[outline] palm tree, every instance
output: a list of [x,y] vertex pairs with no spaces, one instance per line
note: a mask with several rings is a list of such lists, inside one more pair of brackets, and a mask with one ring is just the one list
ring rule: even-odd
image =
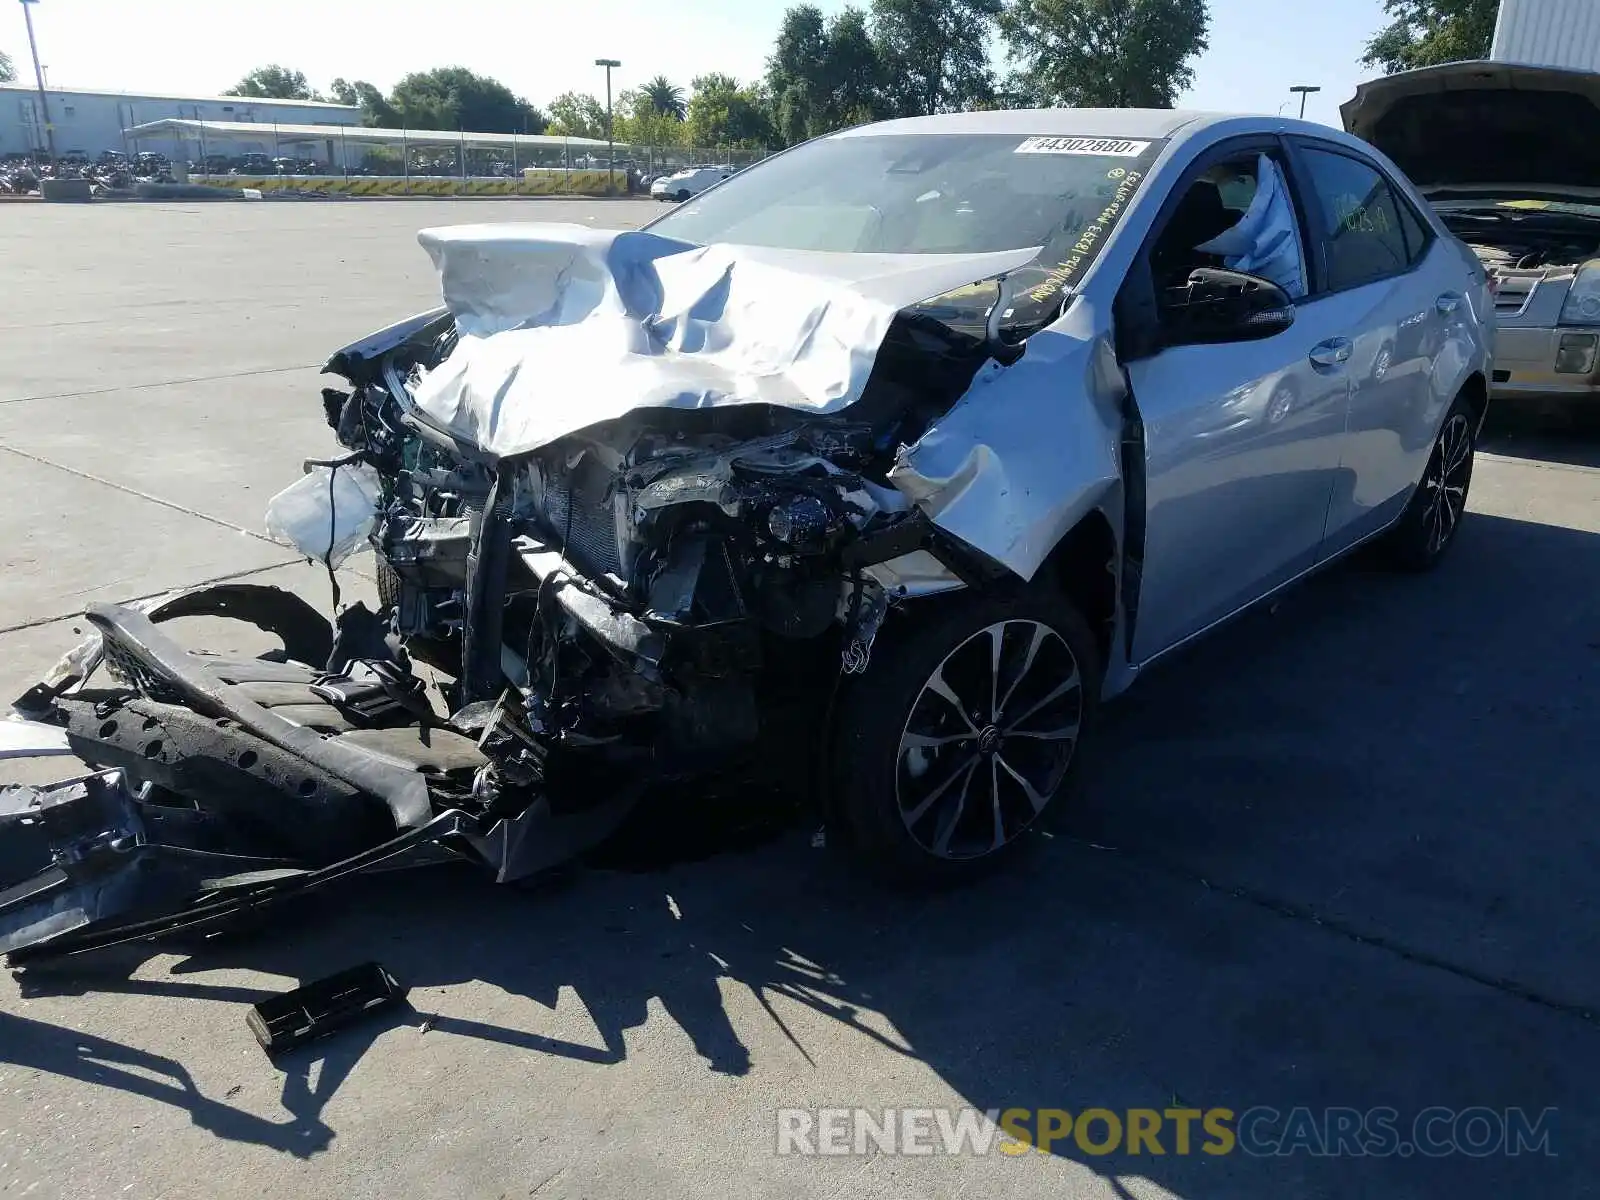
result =
[[663,75],[658,75],[645,84],[643,90],[655,111],[681,121],[686,120],[687,106],[683,89],[673,84]]

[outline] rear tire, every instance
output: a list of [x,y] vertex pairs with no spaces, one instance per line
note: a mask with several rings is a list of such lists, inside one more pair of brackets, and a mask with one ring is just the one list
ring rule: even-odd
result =
[[830,810],[844,846],[867,870],[898,882],[953,884],[982,875],[1008,861],[1060,796],[1069,791],[1097,710],[1101,673],[1095,641],[1084,618],[1063,598],[1035,592],[1016,596],[978,596],[928,601],[883,628],[869,668],[841,697],[833,739],[833,781]]
[[1403,571],[1422,572],[1435,568],[1455,541],[1465,510],[1474,465],[1477,416],[1465,394],[1457,398],[1441,425],[1423,475],[1402,517],[1378,544],[1389,565]]

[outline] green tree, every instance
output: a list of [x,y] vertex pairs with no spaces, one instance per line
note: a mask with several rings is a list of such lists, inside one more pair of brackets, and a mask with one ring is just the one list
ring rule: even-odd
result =
[[772,99],[772,117],[778,134],[785,143],[792,144],[812,136],[823,122],[821,118],[829,49],[826,24],[820,9],[811,4],[802,4],[790,8],[785,12],[767,69],[767,87]]
[[863,10],[847,6],[828,21],[826,54],[822,79],[821,123],[810,131],[813,136],[876,119],[884,114],[884,67],[868,26],[867,15]]
[[1384,8],[1391,21],[1369,41],[1362,62],[1391,73],[1457,61],[1484,59],[1490,50],[1501,0],[1385,0]]
[[270,64],[255,69],[246,74],[239,83],[223,92],[224,95],[258,98],[308,100],[322,98],[310,88],[303,72],[293,70],[277,64]]
[[884,98],[890,114],[906,116],[956,111],[993,102],[994,78],[988,55],[988,41],[1002,7],[1001,0],[872,0],[871,27],[885,81]]
[[1206,0],[1014,0],[998,20],[1011,59],[1021,65],[1014,89],[1033,102],[1076,107],[1113,107],[1170,108],[1193,80],[1192,60],[1207,48],[1209,19]]
[[405,75],[394,87],[387,101],[403,125],[409,128],[509,133],[542,132],[546,123],[543,115],[529,102],[514,95],[503,83],[461,67],[447,67]]
[[606,138],[606,111],[604,105],[592,95],[568,91],[555,98],[548,105],[550,119],[547,132],[560,136],[602,139]]
[[15,81],[16,73],[12,59],[4,52],[0,50],[0,83]]
[[802,4],[787,10],[768,67],[766,81],[772,100],[772,117],[781,140],[790,144],[852,125],[872,120],[883,114],[883,68],[863,10],[849,6],[825,21],[817,7]]
[[670,117],[680,122],[685,120],[687,115],[687,105],[683,89],[673,84],[663,75],[658,75],[647,82],[642,90],[657,113]]
[[362,80],[348,81],[337,77],[330,86],[330,92],[336,101],[343,104],[358,106],[362,112],[362,123],[368,127],[397,128],[401,126],[400,117],[375,85]]
[[617,97],[615,111],[616,140],[632,146],[657,149],[682,145],[686,126],[684,119],[659,110],[648,86],[642,89],[626,90]]
[[1048,103],[1027,73],[1013,69],[996,85],[994,107],[998,109],[1020,109],[1049,107]]
[[765,148],[775,139],[769,115],[767,98],[755,87],[742,87],[734,77],[718,72],[694,78],[688,109],[689,136],[691,145],[698,147]]

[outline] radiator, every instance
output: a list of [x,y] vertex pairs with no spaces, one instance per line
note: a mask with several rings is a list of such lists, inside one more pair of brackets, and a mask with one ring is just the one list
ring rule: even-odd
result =
[[563,550],[574,563],[587,573],[621,575],[623,567],[620,552],[613,505],[608,493],[609,475],[601,466],[586,460],[564,479],[546,479],[544,494],[544,520],[558,543],[566,539]]

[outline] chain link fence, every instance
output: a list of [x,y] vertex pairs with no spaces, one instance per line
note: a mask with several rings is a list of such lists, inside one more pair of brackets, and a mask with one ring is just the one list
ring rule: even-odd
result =
[[536,171],[543,192],[553,172],[572,176],[578,191],[593,192],[593,179],[577,179],[578,174],[615,170],[615,191],[645,192],[651,179],[690,167],[744,168],[776,152],[773,148],[742,146],[640,146],[619,142],[612,147],[585,139],[505,135],[503,144],[475,144],[468,139],[493,135],[458,133],[453,136],[436,131],[382,130],[386,142],[374,145],[369,139],[379,131],[362,128],[360,140],[347,137],[345,127],[331,125],[313,135],[264,123],[247,134],[211,135],[195,130],[165,132],[135,139],[129,149],[155,151],[199,178],[289,176],[311,180],[379,178],[418,182],[419,190],[438,191],[436,187],[420,187],[427,181],[517,181]]
[[[474,183],[461,191],[553,191],[568,186],[588,194],[597,190],[593,173],[601,172],[601,191],[643,192],[653,178],[691,167],[745,168],[776,151],[747,145],[641,145],[527,135],[377,129],[317,123],[322,115],[308,111],[305,124],[281,126],[253,115],[252,105],[269,106],[275,101],[224,100],[172,104],[87,93],[81,99],[55,92],[55,170],[109,178],[194,178],[202,183],[250,180],[306,180],[309,187],[356,191],[369,188],[331,187],[328,181],[401,180],[402,189],[439,193],[448,179]],[[43,164],[47,158],[44,120],[33,97],[23,96],[19,135],[3,158]]]

